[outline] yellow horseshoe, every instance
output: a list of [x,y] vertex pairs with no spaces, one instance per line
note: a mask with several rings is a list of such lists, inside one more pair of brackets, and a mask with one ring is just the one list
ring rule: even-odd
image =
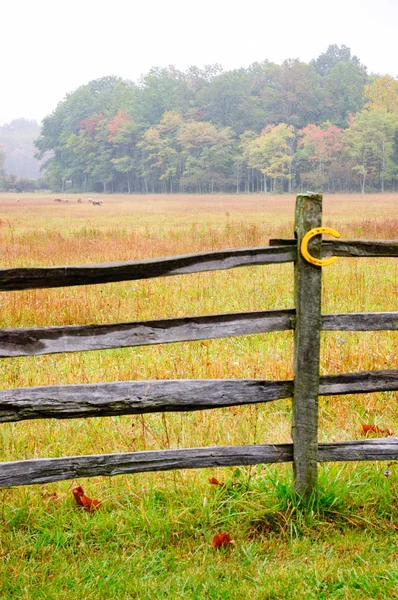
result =
[[320,228],[315,228],[306,233],[302,240],[301,245],[301,253],[307,262],[320,267],[327,266],[335,263],[338,259],[337,257],[333,257],[326,259],[319,259],[315,258],[309,253],[308,248],[308,244],[310,240],[315,236],[319,234],[329,234],[337,238],[341,237],[340,233],[335,230],[331,228],[323,227],[318,227]]

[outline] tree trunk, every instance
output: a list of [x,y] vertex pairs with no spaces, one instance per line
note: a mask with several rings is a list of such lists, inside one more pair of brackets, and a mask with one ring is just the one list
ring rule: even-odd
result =
[[385,144],[383,139],[382,144],[382,160],[380,177],[381,183],[381,193],[384,193],[384,181],[385,161]]
[[361,178],[361,193],[364,194],[365,192],[365,188],[366,174],[363,174]]

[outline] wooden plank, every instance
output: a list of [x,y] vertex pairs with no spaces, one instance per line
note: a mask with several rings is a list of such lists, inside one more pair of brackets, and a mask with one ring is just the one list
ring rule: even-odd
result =
[[331,241],[326,241],[322,242],[322,256],[325,257],[333,256],[346,257],[398,257],[398,241],[389,240],[385,241],[379,240],[372,241],[364,240],[336,240]]
[[375,439],[319,444],[318,449],[318,462],[358,461],[398,460],[398,437],[389,437],[391,438]]
[[0,357],[9,357],[39,355],[64,352],[75,352],[166,343],[235,336],[293,329],[291,320],[295,313],[295,309],[287,310],[224,314],[172,319],[98,325],[13,329],[0,329]]
[[174,380],[132,381],[96,384],[55,386],[31,387],[0,391],[0,422],[9,422],[32,419],[47,418],[70,419],[68,418],[110,416],[159,412],[191,411],[257,403],[291,397],[293,390],[293,381],[237,380],[219,379],[221,380]]
[[334,375],[320,376],[319,396],[329,396],[359,393],[371,393],[383,391],[398,391],[398,369],[393,370],[365,371],[354,373],[350,373]]
[[[398,257],[398,240],[327,240],[322,241],[322,257],[336,256],[343,257]],[[297,247],[297,240],[293,239],[283,239],[277,238],[268,240],[270,247],[289,246]]]
[[[278,444],[276,445],[234,446],[181,449],[127,453],[67,457],[49,459],[33,459],[0,463],[0,487],[7,487],[19,485],[42,484],[63,480],[137,473],[141,472],[183,469],[236,466],[288,462],[293,461],[293,444]],[[367,440],[319,444],[318,457],[319,462],[339,461],[398,460],[398,438]]]
[[[292,437],[294,444],[294,470],[295,490],[305,501],[317,485],[318,417],[319,372],[321,316],[321,291],[322,269],[309,263],[298,253],[294,271],[294,293],[296,313],[296,321],[294,341],[294,393],[292,407]],[[295,218],[295,236],[299,247],[305,234],[312,229],[322,225],[322,196],[315,194],[297,195]],[[320,257],[321,238],[318,236],[310,241],[309,250],[313,256]]]
[[[121,347],[128,347],[218,338],[288,330],[293,329],[295,325],[295,309],[242,313],[234,313],[171,319],[97,325],[33,328],[0,329],[0,358],[100,350]],[[383,313],[350,313],[321,315],[321,330],[355,331],[398,330],[398,312]]]
[[296,255],[296,248],[286,247],[259,247],[255,248],[229,249],[211,252],[190,254],[163,258],[149,259],[130,262],[126,262],[70,266],[38,267],[26,268],[6,268],[0,269],[0,291],[29,289],[48,288],[93,284],[144,279],[235,268],[236,267],[294,262]]
[[137,452],[115,454],[80,456],[51,459],[37,459],[0,463],[0,487],[5,487],[17,485],[40,484],[62,480],[83,478],[101,475],[110,476],[141,472],[212,467],[246,465],[292,461],[292,444],[282,444],[282,445],[232,446]]
[[[24,420],[48,418],[67,419],[163,412],[192,411],[267,402],[279,399],[291,398],[293,394],[293,381],[289,380],[226,379],[214,380],[173,380],[131,381],[95,384],[50,386],[19,388],[0,391],[0,422],[14,422]],[[324,396],[398,390],[398,369],[324,376],[320,378],[319,395]]]
[[353,313],[331,314],[322,315],[322,330],[353,331],[367,331],[394,330],[398,330],[398,312],[378,312],[374,313]]

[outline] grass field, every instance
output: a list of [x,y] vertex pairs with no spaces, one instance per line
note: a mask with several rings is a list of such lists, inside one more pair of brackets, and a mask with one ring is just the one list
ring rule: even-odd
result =
[[[309,512],[304,513],[292,493],[291,466],[281,465],[159,473],[91,479],[0,490],[0,590],[3,598],[51,598],[124,599],[184,598],[193,599],[398,598],[397,538],[398,520],[398,464],[354,463],[320,465],[320,491]],[[69,195],[70,203],[53,203],[53,196],[0,194],[0,266],[67,265],[140,259],[216,249],[266,245],[270,237],[292,237],[295,197],[279,196],[104,196],[100,208]],[[291,308],[293,304],[293,266],[288,264],[84,287],[0,293],[2,328],[116,322],[227,312]],[[202,446],[290,442],[290,400],[270,404],[190,413],[62,421],[30,421],[0,426],[1,460]],[[138,348],[1,360],[0,388],[142,379],[209,378],[254,378],[287,379],[292,377],[293,340],[291,331],[249,336]],[[323,312],[397,311],[398,267],[396,259],[342,259],[323,271]],[[398,239],[398,193],[372,196],[327,196],[324,200],[324,224],[340,231],[344,239]],[[365,422],[398,432],[397,393],[385,393],[331,397],[320,401],[320,441],[359,439]],[[323,332],[321,374],[398,368],[398,332]],[[101,500],[102,508],[91,515],[77,508],[70,489],[82,484],[88,496]],[[218,550],[210,546],[214,535],[221,531],[231,534],[236,543]],[[211,485],[208,478],[215,477],[225,485]]]

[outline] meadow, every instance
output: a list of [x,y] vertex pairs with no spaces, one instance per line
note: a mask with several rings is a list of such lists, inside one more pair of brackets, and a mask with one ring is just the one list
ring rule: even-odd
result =
[[[320,464],[320,485],[309,511],[304,512],[292,491],[292,465],[194,470],[100,478],[0,490],[0,590],[3,598],[65,598],[75,594],[88,599],[134,598],[141,599],[184,597],[188,599],[371,598],[398,597],[397,497],[398,463]],[[0,196],[0,266],[71,265],[132,260],[227,248],[267,245],[270,238],[292,238],[295,196],[101,196],[102,206],[92,206],[84,196],[82,204],[71,194],[68,203],[53,203],[54,196],[4,194]],[[293,265],[285,264],[243,268],[148,280],[46,290],[0,292],[1,328],[118,322],[293,307]],[[290,399],[266,404],[187,413],[83,419],[28,421],[0,426],[1,461],[170,448],[290,442]],[[1,359],[0,389],[43,385],[179,378],[292,378],[293,332],[278,332],[232,338],[60,355]],[[398,269],[397,259],[342,259],[323,271],[323,312],[397,311]],[[355,440],[363,436],[363,423],[398,432],[397,392],[321,398],[319,441]],[[324,225],[337,229],[345,239],[398,239],[398,194],[361,196],[349,195],[324,196]],[[398,368],[398,331],[380,332],[322,332],[321,374]],[[101,500],[101,508],[91,515],[79,509],[70,490],[81,484],[89,497]],[[219,531],[230,533],[236,544],[215,550],[211,541]],[[208,483],[214,477],[224,485]]]

